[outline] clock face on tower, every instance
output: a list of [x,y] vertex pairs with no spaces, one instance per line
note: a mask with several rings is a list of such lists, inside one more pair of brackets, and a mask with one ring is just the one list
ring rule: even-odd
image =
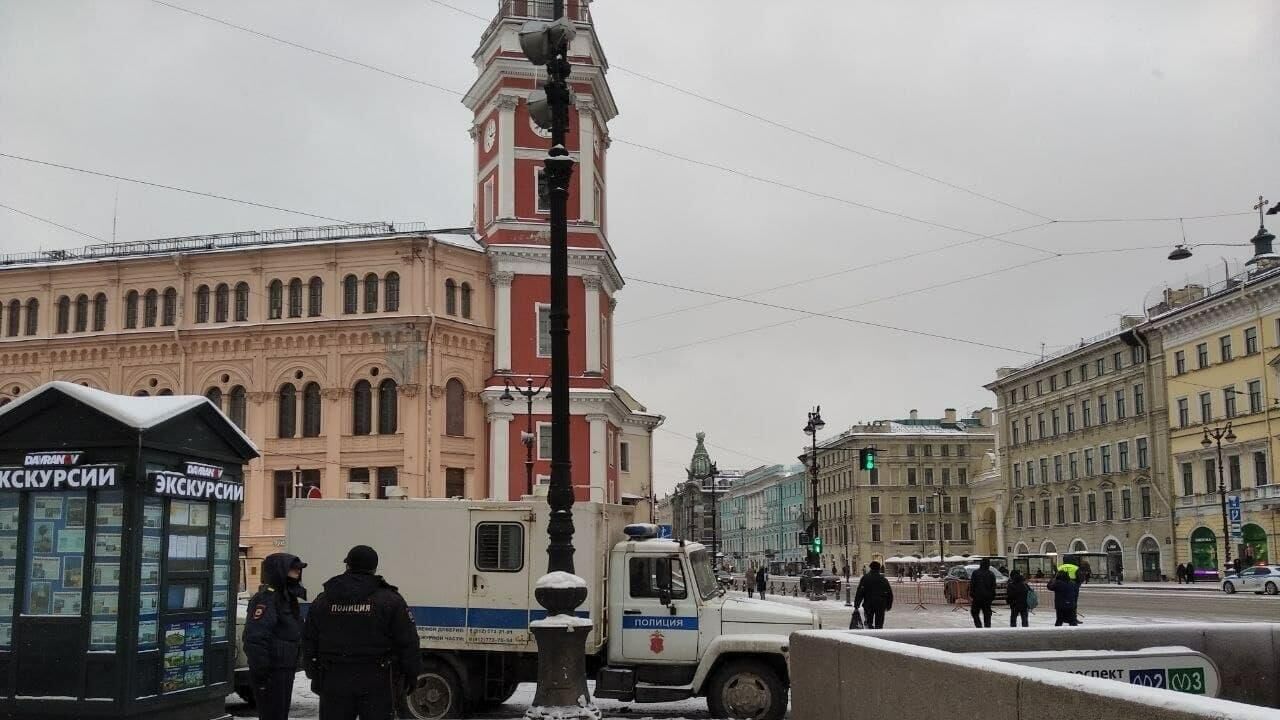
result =
[[532,131],[540,137],[545,138],[550,138],[552,134],[551,130],[541,128],[536,124],[530,115],[529,123]]
[[484,151],[487,152],[491,151],[496,139],[496,122],[491,118],[484,127]]

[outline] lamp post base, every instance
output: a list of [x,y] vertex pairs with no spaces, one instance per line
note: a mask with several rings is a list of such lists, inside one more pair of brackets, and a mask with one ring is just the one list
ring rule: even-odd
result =
[[538,647],[538,677],[534,701],[524,715],[529,720],[599,720],[602,714],[594,704],[587,686],[585,662],[585,643],[593,625],[591,620],[575,616],[574,611],[587,597],[587,587],[582,579],[569,573],[555,572],[542,577],[535,590],[535,598],[547,611],[547,619],[530,622],[530,627]]

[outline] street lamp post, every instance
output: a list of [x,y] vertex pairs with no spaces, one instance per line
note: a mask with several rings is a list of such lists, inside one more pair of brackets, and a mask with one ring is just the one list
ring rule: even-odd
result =
[[565,148],[572,94],[568,82],[571,67],[567,55],[576,30],[573,23],[564,16],[564,0],[553,0],[551,23],[529,19],[518,32],[522,51],[534,66],[546,66],[547,80],[543,90],[531,92],[526,104],[535,123],[551,130],[551,145],[544,163],[550,206],[549,268],[550,300],[552,457],[548,505],[548,574],[538,581],[534,596],[547,613],[547,620],[530,623],[539,653],[537,691],[526,717],[543,717],[545,708],[556,708],[560,717],[599,718],[599,712],[594,705],[586,683],[585,650],[586,636],[574,611],[587,599],[587,583],[575,575],[572,508],[574,501],[570,447],[569,346],[567,205],[574,162]]
[[535,390],[533,386],[533,377],[526,377],[527,388],[520,388],[511,384],[508,378],[504,378],[504,391],[499,399],[504,405],[509,406],[515,401],[511,391],[514,386],[520,395],[526,398],[527,404],[527,429],[521,435],[521,440],[526,449],[526,495],[530,496],[534,495],[534,455],[533,451],[535,439],[533,419],[533,401],[546,387],[549,379],[544,379],[541,385]]
[[1220,498],[1223,536],[1224,556],[1224,576],[1225,568],[1231,564],[1230,529],[1228,515],[1226,489],[1223,472],[1223,441],[1233,442],[1237,439],[1232,430],[1232,423],[1228,422],[1224,427],[1205,428],[1201,445],[1207,449],[1216,445],[1218,484],[1218,491]]
[[939,569],[942,569],[944,562],[944,548],[942,510],[942,499],[948,495],[944,489],[939,487],[931,494],[936,498],[937,512],[937,528],[939,547]]
[[808,553],[810,567],[820,567],[821,563],[820,555],[813,550],[813,538],[818,537],[819,523],[819,505],[818,501],[819,481],[819,472],[817,460],[817,454],[816,437],[818,432],[826,426],[820,415],[820,406],[815,406],[814,410],[808,413],[807,424],[802,430],[811,437],[810,469],[812,494],[812,518],[809,526],[811,543]]
[[850,582],[850,577],[849,536],[848,529],[849,515],[847,509],[843,509],[841,518],[842,522],[841,526],[843,545],[843,572],[846,585]]

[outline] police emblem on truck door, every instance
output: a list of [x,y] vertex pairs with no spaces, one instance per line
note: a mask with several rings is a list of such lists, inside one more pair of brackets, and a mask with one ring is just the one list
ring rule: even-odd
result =
[[664,635],[660,632],[656,631],[650,635],[650,651],[654,654],[661,654],[664,650]]

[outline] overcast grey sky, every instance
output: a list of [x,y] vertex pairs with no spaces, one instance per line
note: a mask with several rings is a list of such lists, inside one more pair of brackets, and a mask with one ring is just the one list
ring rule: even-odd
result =
[[[698,430],[704,430],[721,468],[791,461],[800,450],[806,409],[820,402],[830,433],[857,421],[995,404],[981,386],[1001,367],[1106,330],[1161,288],[1248,254],[1247,248],[1207,248],[1180,265],[1164,259],[1180,235],[1178,222],[1056,223],[1010,235],[1021,247],[978,237],[1051,220],[1190,216],[1247,211],[1260,192],[1280,200],[1280,4],[1271,1],[897,2],[714,0],[597,0],[593,9],[619,106],[609,172],[610,236],[630,285],[620,294],[616,349],[620,382],[669,421],[656,436],[659,490],[681,478]],[[354,221],[419,220],[442,227],[470,222],[470,114],[452,94],[320,57],[143,0],[0,0],[0,151],[197,189]],[[450,89],[465,90],[474,78],[473,53],[484,23],[428,0],[271,0],[168,0],[184,7]],[[315,224],[313,219],[0,159],[0,203],[108,238],[118,191],[120,240]],[[0,252],[84,245],[87,239],[0,208]],[[1000,201],[1003,205],[771,126],[637,77],[621,68],[665,81]],[[753,297],[761,302],[847,317],[956,339],[942,339],[737,302],[665,314],[716,300],[641,281],[740,295],[825,274],[831,276]],[[1186,222],[1191,242],[1245,242],[1257,228],[1246,215]],[[637,144],[740,171],[753,179],[655,154]],[[490,15],[497,0],[445,0],[472,13]],[[925,250],[933,252],[859,271],[845,270]],[[1146,247],[1128,252],[1054,257],[1072,251]],[[915,217],[918,222],[868,210],[857,203]]]

